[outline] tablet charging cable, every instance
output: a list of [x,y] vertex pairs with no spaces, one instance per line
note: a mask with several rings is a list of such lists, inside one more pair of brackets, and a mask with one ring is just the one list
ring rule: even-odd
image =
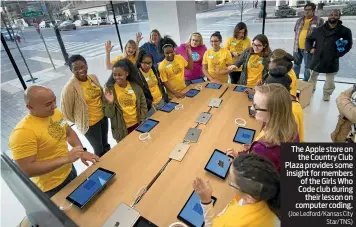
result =
[[183,104],[179,104],[175,106],[175,110],[179,110],[184,109],[184,108]]
[[141,187],[135,196],[134,200],[133,201],[130,206],[132,208],[134,208],[137,203],[141,200],[143,196],[147,191],[147,186],[142,186],[144,187]]
[[246,121],[244,119],[240,118],[236,118],[235,121],[236,124],[240,127],[244,127],[246,125]]
[[188,227],[188,226],[181,222],[177,222],[170,224],[169,227]]
[[202,88],[202,85],[197,85],[195,88],[195,89],[200,90],[202,90],[203,86]]
[[143,133],[139,135],[139,140],[143,142],[145,142],[150,139],[151,139],[151,137],[150,133],[146,132],[147,133]]
[[67,207],[61,206],[59,206],[59,209],[63,211],[67,211],[68,210],[72,207],[73,203],[70,203]]

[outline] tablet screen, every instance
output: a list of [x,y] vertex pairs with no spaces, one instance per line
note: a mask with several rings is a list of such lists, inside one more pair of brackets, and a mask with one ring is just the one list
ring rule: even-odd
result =
[[206,86],[206,88],[216,89],[220,89],[220,88],[222,85],[221,84],[213,83],[208,83]]
[[[178,216],[178,218],[187,224],[194,227],[201,227],[204,225],[204,221],[203,210],[201,206],[199,197],[198,196],[195,191],[191,194],[191,195],[181,211],[180,212]],[[216,202],[216,198],[212,197],[213,206]]]
[[177,107],[178,103],[173,102],[169,102],[163,106],[160,110],[166,112],[171,112],[175,107],[176,105]]
[[98,168],[94,173],[89,176],[86,180],[71,193],[66,199],[70,201],[77,206],[81,208],[89,202],[91,198],[93,198],[107,183],[110,179],[112,179],[115,174],[114,172],[109,171],[102,168]]
[[188,97],[193,97],[197,95],[200,91],[196,89],[190,89],[185,95]]
[[192,85],[193,84],[200,83],[202,83],[206,81],[202,78],[197,79],[191,80]]
[[136,129],[138,131],[142,133],[146,133],[151,131],[159,122],[155,120],[149,119],[147,119],[143,124]]
[[143,217],[141,215],[140,217],[133,227],[158,227],[158,226],[154,224]]
[[254,138],[255,132],[255,130],[242,127],[240,127],[238,128],[233,141],[238,143],[245,144],[251,144]]
[[226,179],[231,163],[229,159],[234,158],[227,155],[219,150],[215,149],[206,166],[205,165],[205,170],[206,170],[223,179]]
[[236,86],[234,89],[234,91],[240,92],[244,92],[247,88],[248,87],[240,86]]

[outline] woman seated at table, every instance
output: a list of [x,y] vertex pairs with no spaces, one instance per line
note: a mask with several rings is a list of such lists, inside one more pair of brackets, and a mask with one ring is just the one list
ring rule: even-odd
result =
[[[288,73],[290,68],[291,68],[292,63],[288,61],[284,61],[280,58],[279,60],[271,62],[269,65],[269,75],[266,80],[265,84],[277,83],[282,85],[289,91],[291,91],[292,84],[292,80]],[[292,106],[292,111],[295,118],[297,124],[298,134],[300,142],[304,142],[304,116],[303,109],[298,100],[297,97],[291,94]],[[289,65],[287,70],[286,64],[287,65]]]
[[233,160],[230,170],[228,184],[235,191],[235,196],[223,211],[218,216],[212,204],[211,198],[213,191],[210,183],[198,178],[193,182],[193,187],[200,199],[203,210],[204,218],[206,227],[268,227],[273,227],[280,226],[280,178],[273,164],[265,159],[261,156],[253,154],[242,154]]
[[114,64],[118,61],[122,59],[126,59],[130,60],[132,64],[136,64],[136,62],[138,54],[138,50],[137,43],[133,40],[129,40],[126,44],[124,48],[124,52],[123,56],[118,56],[112,60],[110,60],[110,53],[113,48],[113,47],[110,40],[105,43],[105,48],[106,54],[105,61],[106,69],[107,69],[111,70]]
[[173,99],[175,97],[179,98],[183,98],[186,96],[181,91],[186,87],[184,79],[184,71],[185,69],[189,70],[193,70],[193,66],[192,53],[190,47],[190,45],[186,45],[186,51],[188,58],[187,62],[180,54],[175,54],[174,49],[175,44],[173,40],[167,36],[165,36],[161,43],[163,54],[164,52],[165,59],[160,63],[158,68],[161,79],[167,91],[169,99]]
[[72,55],[68,60],[69,67],[73,74],[72,78],[67,83],[64,87],[61,94],[61,111],[66,120],[74,123],[79,131],[86,137],[93,148],[96,155],[100,157],[110,150],[110,145],[108,142],[108,119],[104,116],[103,107],[103,102],[105,101],[101,85],[98,79],[95,75],[87,75],[88,69],[87,63],[84,57],[80,55]]
[[198,32],[195,32],[190,35],[189,40],[185,43],[181,44],[178,48],[175,49],[176,54],[180,54],[187,62],[189,60],[187,55],[186,46],[189,44],[192,52],[193,66],[193,70],[188,70],[186,68],[184,74],[185,78],[185,82],[187,86],[191,84],[191,80],[202,78],[204,77],[204,75],[202,69],[202,64],[204,53],[205,53],[207,49],[205,45],[203,43],[203,39],[202,35]]
[[[255,87],[256,92],[254,96],[253,104],[251,109],[255,112],[255,116],[256,120],[261,122],[265,125],[262,130],[251,145],[245,145],[245,150],[241,153],[256,153],[265,157],[274,164],[279,173],[280,167],[280,145],[284,142],[299,142],[299,138],[297,129],[297,125],[292,110],[292,103],[289,92],[286,88],[279,84],[268,84]],[[227,153],[235,157],[236,157],[242,152],[237,152],[233,149],[228,149]]]
[[110,119],[113,138],[118,142],[119,142],[134,130],[145,120],[147,112],[147,107],[146,100],[144,95],[136,66],[131,63],[128,59],[123,59],[116,62],[113,66],[111,75],[105,86],[105,97],[109,103],[105,105],[104,111],[105,115]]
[[[233,58],[233,62],[236,62],[239,58],[245,49],[250,48],[251,46],[251,41],[249,37],[247,36],[248,32],[246,24],[242,22],[239,22],[235,27],[233,32],[233,36],[227,39],[224,47],[228,50],[229,50]],[[242,69],[242,67],[241,67],[228,74],[230,75],[231,83],[236,85],[238,81],[239,81]]]
[[147,117],[151,116],[155,113],[157,109],[161,108],[165,103],[165,101],[168,101],[168,98],[166,94],[162,83],[153,65],[153,57],[149,52],[148,54],[143,48],[139,53],[137,63],[137,67],[139,70],[139,74],[141,82],[145,96],[148,109]]
[[203,71],[204,75],[208,78],[208,80],[214,83],[228,83],[228,74],[232,71],[227,68],[233,63],[231,53],[226,48],[221,48],[222,38],[221,34],[217,31],[210,36],[210,41],[212,48],[206,51],[203,58]]
[[294,57],[293,56],[282,49],[277,49],[273,51],[270,58],[270,62],[276,61],[279,60],[291,62],[290,63],[288,67],[288,74],[290,77],[292,81],[291,85],[291,89],[290,91],[292,95],[296,97],[297,89],[297,77],[294,71],[293,66]]
[[245,85],[248,87],[252,88],[257,85],[262,84],[265,79],[267,78],[268,74],[268,70],[269,56],[271,52],[268,39],[265,35],[261,34],[255,36],[252,43],[252,47],[245,50],[241,55],[238,61],[229,67],[230,71],[236,69],[242,66],[242,70],[240,78],[238,84]]

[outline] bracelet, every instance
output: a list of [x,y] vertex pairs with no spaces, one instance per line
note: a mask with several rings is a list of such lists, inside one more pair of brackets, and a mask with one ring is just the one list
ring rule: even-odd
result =
[[201,202],[202,205],[208,205],[212,203],[212,201],[208,202],[210,203],[205,203]]
[[145,141],[151,139],[150,133],[146,132],[148,133],[144,133],[140,134],[139,139],[141,141]]
[[184,108],[183,104],[179,104],[175,106],[175,110],[177,110],[184,109]]

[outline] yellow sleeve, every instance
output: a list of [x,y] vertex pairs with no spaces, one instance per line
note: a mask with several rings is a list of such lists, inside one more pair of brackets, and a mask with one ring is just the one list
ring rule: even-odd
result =
[[114,64],[118,61],[124,58],[122,56],[118,56],[109,63]]
[[226,54],[225,59],[226,57],[225,64],[228,65],[232,65],[233,64],[233,60],[230,52],[228,51],[226,51]]
[[36,155],[37,153],[37,141],[36,136],[32,130],[26,129],[20,128],[22,129],[15,129],[11,135],[10,134],[9,143],[9,147],[11,150],[13,155],[13,159],[16,160]]
[[299,138],[300,142],[304,142],[304,115],[303,110],[300,104],[298,103],[293,104],[295,105],[293,109],[293,114],[297,125]]
[[188,64],[187,60],[184,59],[183,56],[179,55],[176,55],[179,57],[179,61],[183,63],[184,67],[184,68],[188,66]]
[[251,46],[251,40],[252,39],[248,38],[246,40],[247,44],[246,42],[246,48],[245,49],[252,47]]
[[229,52],[230,50],[231,42],[232,38],[231,37],[227,39],[224,46]]
[[159,69],[160,77],[162,82],[167,82],[168,80],[168,76],[165,69],[163,68],[165,67],[163,63],[160,63],[159,66],[158,71]]
[[204,53],[203,60],[202,64],[205,65],[203,64],[208,65],[208,59],[207,59],[209,54],[209,50],[208,50]]

